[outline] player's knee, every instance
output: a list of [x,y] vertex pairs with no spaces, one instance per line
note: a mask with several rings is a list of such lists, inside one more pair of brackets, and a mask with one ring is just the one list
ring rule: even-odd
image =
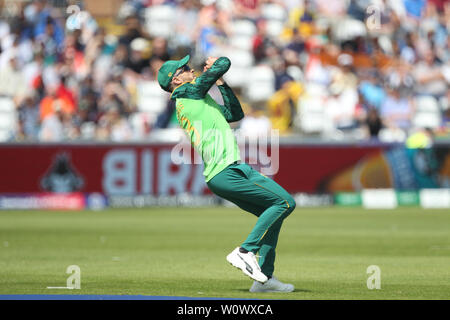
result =
[[282,198],[280,197],[279,201],[276,205],[279,209],[283,211],[282,219],[283,217],[283,219],[290,215],[291,212],[295,209],[296,205],[296,203],[293,197],[288,194],[286,196],[285,194]]
[[289,214],[295,209],[296,205],[296,203],[293,197],[289,195],[289,196],[286,200],[286,202],[287,210]]

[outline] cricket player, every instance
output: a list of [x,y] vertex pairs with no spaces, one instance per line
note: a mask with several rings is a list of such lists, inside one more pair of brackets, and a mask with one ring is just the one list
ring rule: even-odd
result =
[[[250,292],[292,292],[295,287],[291,284],[282,283],[273,276],[275,256],[278,237],[283,221],[294,209],[296,205],[291,195],[275,182],[241,161],[238,145],[229,123],[241,120],[244,116],[240,103],[231,89],[221,77],[230,69],[231,61],[226,57],[208,58],[201,76],[195,77],[194,70],[189,68],[188,64],[190,57],[189,55],[182,59],[166,61],[161,67],[158,73],[158,81],[162,89],[171,93],[171,99],[176,99],[176,110],[177,118],[181,126],[187,133],[193,146],[201,156],[204,163],[204,174],[207,185],[212,192],[258,217],[256,224],[244,242],[226,257],[228,262],[254,280]],[[207,93],[215,83],[223,96],[224,105],[219,104]],[[256,258],[259,253],[259,262]]]

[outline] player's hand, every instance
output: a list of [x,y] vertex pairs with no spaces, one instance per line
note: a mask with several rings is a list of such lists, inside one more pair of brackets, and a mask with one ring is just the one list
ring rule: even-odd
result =
[[216,81],[216,85],[218,86],[226,84],[225,83],[224,79],[222,77],[220,78]]
[[218,58],[216,57],[208,57],[208,58],[205,63],[204,72],[208,70]]

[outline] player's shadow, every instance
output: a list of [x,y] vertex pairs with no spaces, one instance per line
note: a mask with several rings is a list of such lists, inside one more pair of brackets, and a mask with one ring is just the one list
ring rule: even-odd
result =
[[[311,290],[305,289],[294,289],[294,291],[290,293],[303,292],[312,292]],[[242,289],[237,289],[238,291],[245,292],[249,292],[249,289],[248,288],[244,289],[246,288],[240,288]],[[271,293],[270,291],[269,293]]]

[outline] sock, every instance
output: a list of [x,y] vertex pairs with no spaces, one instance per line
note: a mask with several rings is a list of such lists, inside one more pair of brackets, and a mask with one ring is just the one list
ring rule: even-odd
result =
[[239,251],[240,253],[244,253],[245,254],[249,252],[249,251],[241,247],[240,246]]

